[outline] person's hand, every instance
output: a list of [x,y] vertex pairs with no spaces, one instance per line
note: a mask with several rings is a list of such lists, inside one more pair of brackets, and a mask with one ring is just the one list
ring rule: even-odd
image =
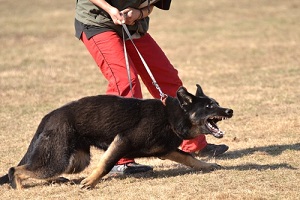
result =
[[112,19],[113,21],[116,25],[122,25],[120,24],[125,23],[125,18],[124,14],[120,12],[117,8],[113,7],[111,7],[108,12],[108,13]]
[[129,8],[131,7],[127,8],[121,11],[121,13],[124,17],[125,21],[125,24],[130,25],[136,24],[135,23],[135,21],[139,19],[141,15],[141,11],[139,9]]

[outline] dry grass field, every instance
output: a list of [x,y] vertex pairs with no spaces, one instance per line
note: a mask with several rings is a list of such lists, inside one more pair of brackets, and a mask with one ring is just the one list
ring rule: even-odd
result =
[[[170,12],[156,10],[152,13],[150,32],[161,46],[179,72],[184,84],[190,91],[194,91],[196,82],[201,84],[205,92],[219,101],[222,106],[233,108],[235,116],[219,125],[227,132],[222,140],[207,136],[208,142],[219,144],[224,143],[230,146],[228,153],[211,161],[222,165],[224,169],[208,173],[197,172],[169,161],[163,161],[156,158],[136,159],[140,163],[152,165],[154,169],[153,173],[122,177],[107,177],[92,190],[80,190],[77,182],[89,173],[101,155],[100,151],[93,149],[93,161],[90,167],[80,174],[68,177],[72,180],[66,184],[51,184],[38,180],[25,180],[25,189],[21,191],[12,190],[7,184],[0,186],[0,199],[162,199],[279,199],[300,199],[300,105],[300,4],[299,0],[214,0],[208,1],[186,0],[174,0]],[[0,28],[0,175],[5,174],[10,167],[16,165],[24,154],[41,118],[51,110],[68,102],[89,95],[104,94],[106,87],[106,83],[93,60],[81,42],[74,37],[73,21],[75,1],[41,0],[11,1],[0,0]],[[151,98],[145,89],[145,98]]]

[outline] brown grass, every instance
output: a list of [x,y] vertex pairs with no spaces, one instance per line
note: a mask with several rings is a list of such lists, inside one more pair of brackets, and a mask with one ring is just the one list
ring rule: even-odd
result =
[[[48,184],[42,181],[30,180],[26,181],[26,188],[22,191],[14,191],[7,185],[0,186],[1,199],[197,199],[299,199],[300,141],[299,137],[300,123],[299,91],[300,65],[300,4],[298,0],[281,1],[254,0],[250,1],[217,0],[207,1],[186,0],[173,2],[169,12],[155,10],[151,19],[150,32],[164,50],[179,72],[185,86],[191,91],[195,90],[195,84],[200,83],[207,94],[217,99],[222,105],[233,108],[235,112],[234,118],[221,124],[222,129],[226,130],[226,135],[221,141],[208,136],[208,141],[212,143],[227,143],[230,147],[229,153],[213,161],[222,165],[225,169],[205,174],[191,170],[170,161],[162,161],[158,159],[136,159],[141,163],[152,165],[155,173],[126,177],[107,177],[94,190],[88,191],[79,189],[77,182],[89,173],[101,153],[93,148],[93,164],[80,175],[69,176],[73,181],[67,184]],[[40,120],[47,112],[72,100],[88,95],[93,95],[105,92],[106,83],[84,46],[74,36],[73,20],[74,12],[74,2],[66,1],[26,0],[28,1],[8,1],[1,4],[0,11],[0,41],[2,46],[0,52],[0,174],[6,173],[9,167],[16,165],[23,155]],[[145,97],[150,97],[146,90]]]

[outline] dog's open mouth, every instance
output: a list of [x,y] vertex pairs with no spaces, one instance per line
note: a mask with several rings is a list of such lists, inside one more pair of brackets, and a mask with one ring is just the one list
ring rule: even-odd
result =
[[222,138],[225,133],[225,131],[220,130],[218,126],[217,127],[217,122],[219,122],[219,121],[228,119],[227,117],[219,116],[211,116],[213,117],[209,117],[206,121],[205,124],[208,129],[214,137],[218,138]]

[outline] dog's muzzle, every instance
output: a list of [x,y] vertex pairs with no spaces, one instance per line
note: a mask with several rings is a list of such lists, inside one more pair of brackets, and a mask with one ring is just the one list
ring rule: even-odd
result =
[[206,119],[205,124],[206,127],[213,136],[217,138],[222,138],[224,136],[225,132],[226,131],[223,131],[217,126],[217,122],[224,120],[225,120],[232,117],[233,115],[233,110],[231,109],[227,109],[224,111],[224,115],[220,116],[211,116]]

